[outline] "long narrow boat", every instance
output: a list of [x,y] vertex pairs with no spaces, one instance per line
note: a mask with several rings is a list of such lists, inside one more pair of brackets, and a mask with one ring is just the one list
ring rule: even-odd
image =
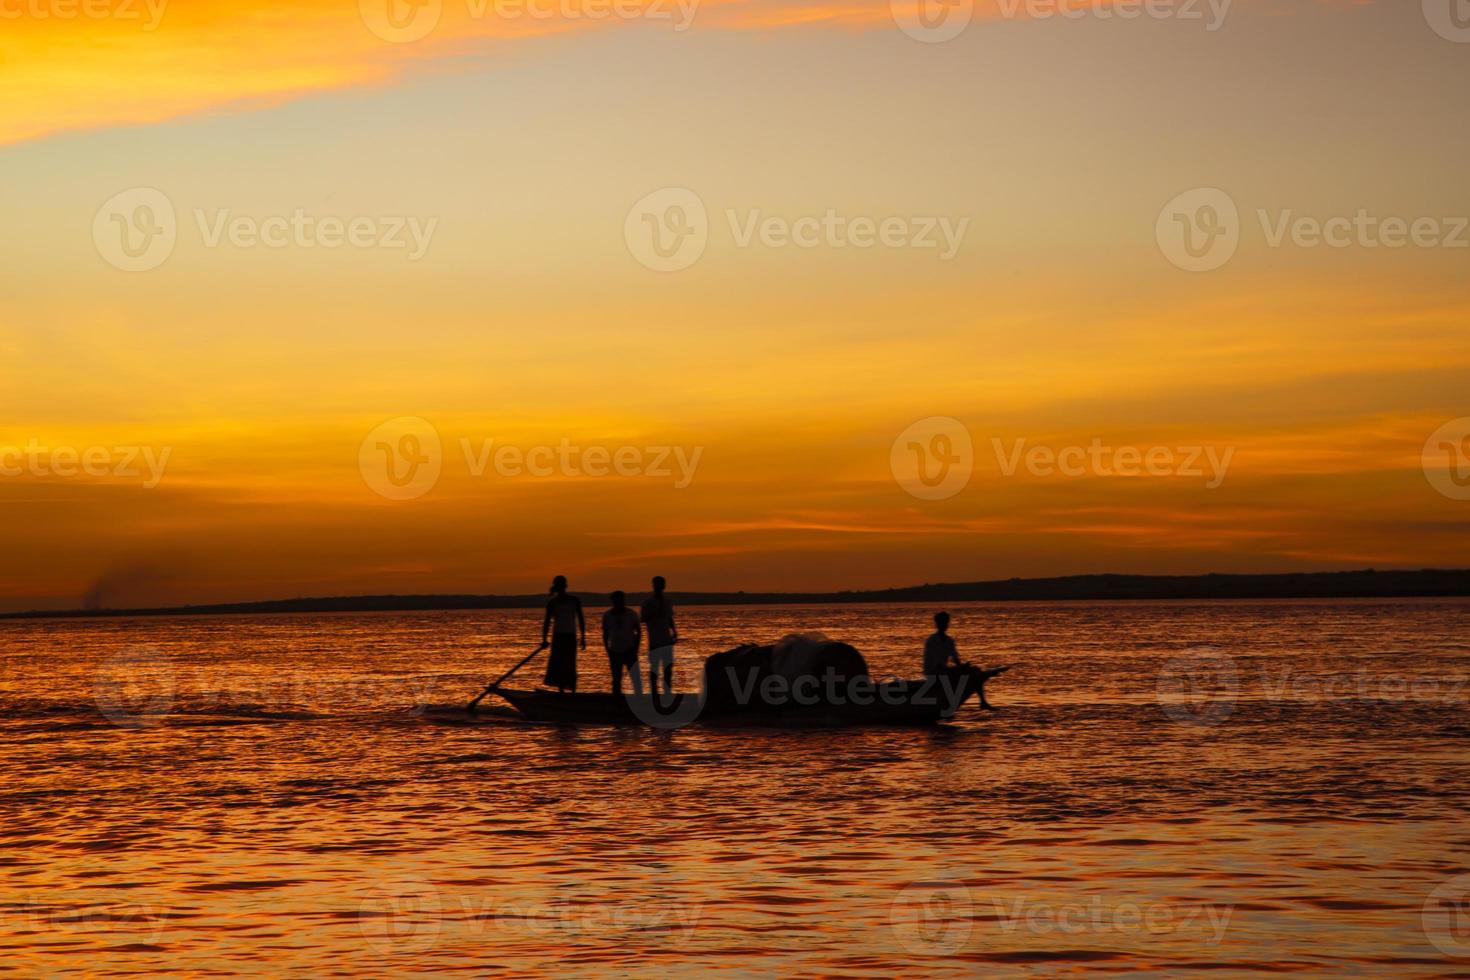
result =
[[644,725],[643,717],[657,717],[662,714],[673,716],[681,712],[689,712],[691,704],[697,706],[698,694],[676,694],[656,701],[651,695],[621,695],[610,693],[569,693],[496,689],[494,693],[509,703],[526,719],[532,721],[561,724]]
[[990,707],[984,693],[986,682],[1011,668],[984,670],[967,665],[918,680],[873,680],[862,655],[850,645],[836,643],[817,633],[790,637],[772,646],[745,646],[710,657],[705,661],[702,691],[697,694],[570,693],[508,689],[496,684],[488,689],[530,721],[559,724],[640,725],[670,729],[693,724],[724,727],[812,728],[856,726],[930,726],[949,719],[973,696],[985,709]]
[[863,726],[929,726],[951,719],[968,698],[979,692],[978,685],[960,692],[930,680],[893,682],[875,686],[874,697],[838,703],[804,703],[798,700],[747,703],[743,705],[715,705],[702,695],[689,693],[657,696],[647,694],[575,693],[497,689],[493,692],[513,706],[525,719],[541,723],[646,726],[672,729],[692,724],[721,727],[817,728]]

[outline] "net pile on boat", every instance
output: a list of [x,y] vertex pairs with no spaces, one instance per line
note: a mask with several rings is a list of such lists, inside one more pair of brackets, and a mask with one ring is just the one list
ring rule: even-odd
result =
[[868,675],[868,667],[862,654],[854,647],[831,639],[819,632],[788,635],[773,645],[745,645],[707,658],[704,670],[705,710],[747,706],[760,697],[762,686],[769,677],[781,678],[783,690],[789,690],[804,678],[810,690],[826,691],[833,685]]

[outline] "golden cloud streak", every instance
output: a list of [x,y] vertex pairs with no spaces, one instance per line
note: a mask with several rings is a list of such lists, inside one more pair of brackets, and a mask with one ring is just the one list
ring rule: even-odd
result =
[[[96,0],[85,8],[105,15],[35,15],[31,9],[60,11],[57,0],[27,0],[7,6],[0,42],[5,84],[0,89],[0,145],[100,127],[159,123],[196,114],[273,106],[312,93],[389,83],[412,71],[431,70],[435,59],[483,50],[488,42],[594,29],[612,29],[638,19],[668,22],[671,30],[768,30],[816,25],[881,30],[931,0],[662,0],[363,0],[359,3],[305,4],[295,0],[175,0]],[[1024,18],[1035,9],[1023,1],[981,0],[970,8],[971,19]],[[1119,0],[1089,0],[1088,6],[1110,6]]]

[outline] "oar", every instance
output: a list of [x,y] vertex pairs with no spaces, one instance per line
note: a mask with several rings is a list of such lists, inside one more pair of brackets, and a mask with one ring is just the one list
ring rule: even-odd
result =
[[476,711],[479,703],[513,675],[529,663],[544,650],[549,648],[549,643],[541,643],[533,652],[500,678],[487,687],[482,693],[469,703],[467,711],[472,714]]

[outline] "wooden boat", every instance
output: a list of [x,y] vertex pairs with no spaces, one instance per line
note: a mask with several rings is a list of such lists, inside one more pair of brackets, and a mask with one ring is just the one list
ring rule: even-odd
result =
[[819,633],[790,636],[773,646],[743,646],[706,659],[702,691],[697,694],[570,693],[506,689],[498,682],[486,689],[512,705],[526,720],[559,724],[636,725],[670,729],[693,724],[728,727],[929,726],[951,718],[972,696],[989,709],[984,693],[986,682],[1011,668],[984,670],[968,665],[918,680],[873,680],[862,655],[851,646],[829,640]]
[[[651,713],[655,716],[663,712],[672,714],[688,710],[698,699],[698,695],[676,694],[657,703],[651,695],[621,695],[610,693],[569,693],[497,689],[494,693],[509,703],[526,719],[531,721],[560,724],[643,725],[642,717]],[[641,713],[637,708],[640,698],[645,704]]]
[[714,703],[705,692],[656,696],[651,694],[575,693],[497,689],[493,692],[514,707],[526,720],[554,724],[620,725],[677,728],[693,724],[717,727],[819,728],[865,726],[929,726],[951,719],[967,700],[980,693],[985,681],[1009,668],[986,671],[970,668],[970,672],[955,671],[930,679],[872,683],[872,698],[857,694],[837,700],[822,698],[812,701],[795,697],[764,699],[756,696],[741,704]]

